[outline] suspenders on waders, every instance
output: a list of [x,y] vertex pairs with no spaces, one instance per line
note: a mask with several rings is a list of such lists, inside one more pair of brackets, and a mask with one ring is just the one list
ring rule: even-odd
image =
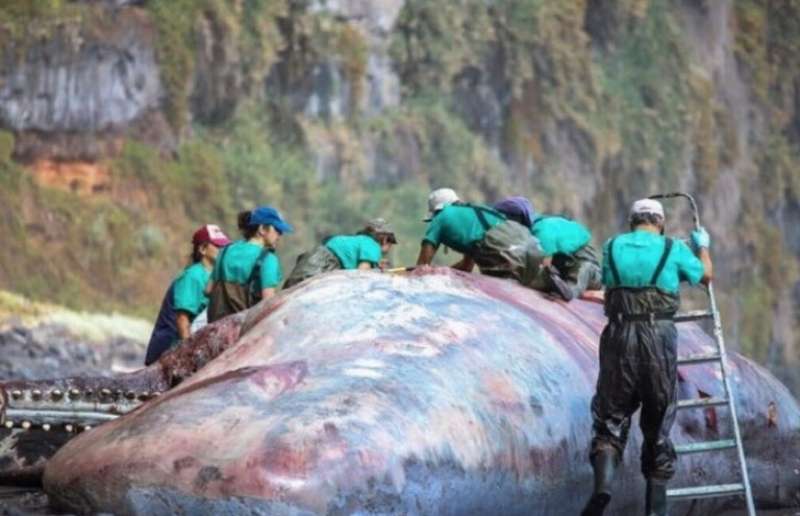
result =
[[260,284],[258,281],[260,276],[261,267],[263,266],[263,262],[266,257],[273,249],[264,246],[255,263],[248,279],[247,286],[254,300],[257,301],[262,299]]
[[488,231],[492,227],[486,218],[486,212],[490,213],[495,216],[502,218],[503,220],[507,220],[507,217],[502,213],[496,210],[481,206],[467,204],[465,205],[471,207],[474,211],[484,231]]
[[[459,206],[471,208],[474,212],[485,233],[494,227],[487,221],[486,213],[489,213],[496,217],[500,218],[505,221],[509,219],[504,214],[496,210],[487,207],[465,203],[461,203],[457,205]],[[462,252],[465,250],[460,250],[456,249],[456,251]],[[447,246],[444,251],[447,252]],[[473,248],[475,244],[473,243]],[[437,214],[433,216],[439,215]]]
[[[625,314],[620,312],[612,315],[618,322],[629,321],[651,321],[672,319],[674,314],[670,313],[657,313]],[[673,246],[673,240],[670,238],[666,238],[663,252],[647,286],[642,288],[656,287],[658,279],[663,271]],[[615,260],[613,252],[616,238],[609,241],[608,259],[609,265],[616,287],[621,287],[621,281],[618,269]]]
[[[663,252],[649,282],[649,286],[656,286],[658,278],[659,278],[666,264],[673,245],[673,240],[670,238],[666,238]],[[613,250],[616,237],[609,242],[609,267],[611,270],[616,286],[621,286],[621,282],[619,272],[615,262]]]
[[[219,271],[220,276],[216,281],[209,300],[208,314],[209,322],[213,322],[223,317],[255,305],[261,298],[261,289],[254,286],[257,282],[263,261],[271,249],[265,247],[260,253],[245,284],[241,284],[229,281],[224,268],[220,266]],[[218,260],[222,265],[230,246],[226,246],[219,255]]]

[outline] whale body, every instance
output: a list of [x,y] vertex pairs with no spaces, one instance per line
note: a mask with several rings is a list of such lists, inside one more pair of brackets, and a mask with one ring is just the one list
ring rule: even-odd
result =
[[[120,417],[71,439],[46,464],[42,484],[56,507],[76,512],[299,515],[312,514],[500,514],[550,515],[577,514],[591,492],[592,472],[588,460],[591,425],[589,406],[598,373],[598,341],[605,322],[601,303],[579,299],[567,304],[507,281],[445,269],[426,268],[404,276],[358,271],[339,271],[316,277],[253,308],[243,317],[237,340],[182,383]],[[800,405],[780,382],[748,359],[731,352],[729,362],[755,497],[760,505],[797,506],[800,489]],[[682,456],[670,487],[738,482],[735,451]],[[640,434],[633,430],[616,483],[609,514],[641,513],[645,483],[639,472]],[[676,444],[720,439],[729,436],[726,408],[680,410],[671,435]],[[706,364],[679,368],[680,398],[722,395],[718,365]],[[695,324],[681,324],[678,355],[709,353],[714,341]],[[671,514],[710,514],[732,500],[674,503]]]

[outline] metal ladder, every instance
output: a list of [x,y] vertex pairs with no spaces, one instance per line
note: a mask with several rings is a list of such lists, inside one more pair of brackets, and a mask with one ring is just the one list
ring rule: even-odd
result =
[[[677,359],[678,366],[685,366],[712,363],[716,363],[720,365],[724,396],[677,401],[677,409],[690,409],[727,406],[731,418],[734,435],[732,439],[677,445],[676,453],[680,455],[736,449],[741,473],[741,482],[737,483],[676,488],[667,490],[668,501],[676,501],[744,495],[749,516],[756,515],[736,411],[734,396],[730,385],[726,363],[727,358],[720,315],[717,306],[712,282],[708,284],[707,291],[710,309],[677,313],[674,319],[676,323],[709,319],[713,320],[713,330],[716,346],[716,352],[711,354],[688,356]],[[695,200],[690,194],[679,192],[674,193],[653,195],[652,199],[686,198],[690,203],[693,214],[694,228],[700,228],[699,214]]]

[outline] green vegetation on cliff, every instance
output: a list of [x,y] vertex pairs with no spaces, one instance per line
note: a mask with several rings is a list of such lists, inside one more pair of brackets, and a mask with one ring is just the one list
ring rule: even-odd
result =
[[[12,242],[1,252],[0,278],[21,292],[75,306],[116,306],[152,313],[168,280],[178,270],[188,250],[187,237],[200,222],[217,222],[234,234],[235,212],[264,202],[278,205],[298,228],[281,250],[284,267],[290,269],[294,256],[329,234],[357,229],[367,216],[384,215],[398,226],[401,245],[392,258],[399,264],[412,263],[424,225],[419,220],[429,187],[453,186],[471,200],[490,200],[513,192],[528,195],[542,211],[570,212],[590,222],[598,240],[624,228],[628,202],[658,190],[686,189],[698,194],[715,241],[722,304],[730,332],[749,355],[787,370],[800,364],[800,336],[793,331],[798,315],[791,309],[798,280],[800,181],[800,117],[796,90],[800,75],[800,0],[758,0],[674,2],[667,0],[510,0],[502,2],[406,0],[389,33],[389,55],[402,92],[400,104],[371,108],[376,61],[361,13],[345,16],[323,1],[253,0],[150,0],[138,9],[151,20],[160,76],[166,92],[163,109],[180,141],[174,155],[166,156],[153,147],[128,139],[106,164],[111,171],[112,191],[87,199],[37,184],[10,157],[14,136],[0,132],[1,231]],[[11,0],[0,5],[0,40],[15,41],[22,27],[54,27],[28,20],[68,20],[85,28],[98,18],[96,3]],[[672,210],[671,229],[677,229],[686,211]]]
[[179,129],[183,128],[188,120],[190,99],[189,93],[192,84],[197,56],[208,51],[212,52],[211,58],[219,60],[217,65],[236,67],[229,74],[241,75],[245,94],[251,84],[256,83],[275,59],[279,43],[279,35],[275,20],[278,16],[285,16],[288,8],[286,1],[256,0],[247,0],[243,2],[232,2],[225,0],[150,0],[146,6],[154,21],[158,32],[156,46],[163,82],[167,91],[166,113],[173,126]]

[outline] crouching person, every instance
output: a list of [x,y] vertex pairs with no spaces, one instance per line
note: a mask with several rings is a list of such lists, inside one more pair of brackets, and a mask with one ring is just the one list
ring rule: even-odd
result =
[[452,189],[445,188],[432,191],[428,200],[429,215],[425,220],[429,224],[421,245],[417,265],[429,265],[441,244],[462,254],[464,258],[452,267],[469,272],[477,265],[483,274],[506,278],[513,278],[525,285],[529,285],[538,273],[542,257],[538,243],[528,229],[494,209],[486,206],[464,203]]
[[543,258],[542,263],[543,271],[530,286],[538,290],[556,293],[566,301],[579,297],[587,290],[598,290],[602,288],[601,279],[601,271],[597,252],[590,242],[592,236],[590,230],[580,223],[562,216],[536,216],[532,205],[526,197],[509,197],[493,206],[509,218],[529,228],[538,241],[542,251]]
[[349,270],[355,269],[366,270],[379,267],[383,258],[397,241],[394,231],[384,219],[379,218],[371,221],[357,235],[340,235],[331,237],[311,252],[300,255],[293,270],[285,282],[282,288],[289,288],[311,277],[327,272],[340,269]]

